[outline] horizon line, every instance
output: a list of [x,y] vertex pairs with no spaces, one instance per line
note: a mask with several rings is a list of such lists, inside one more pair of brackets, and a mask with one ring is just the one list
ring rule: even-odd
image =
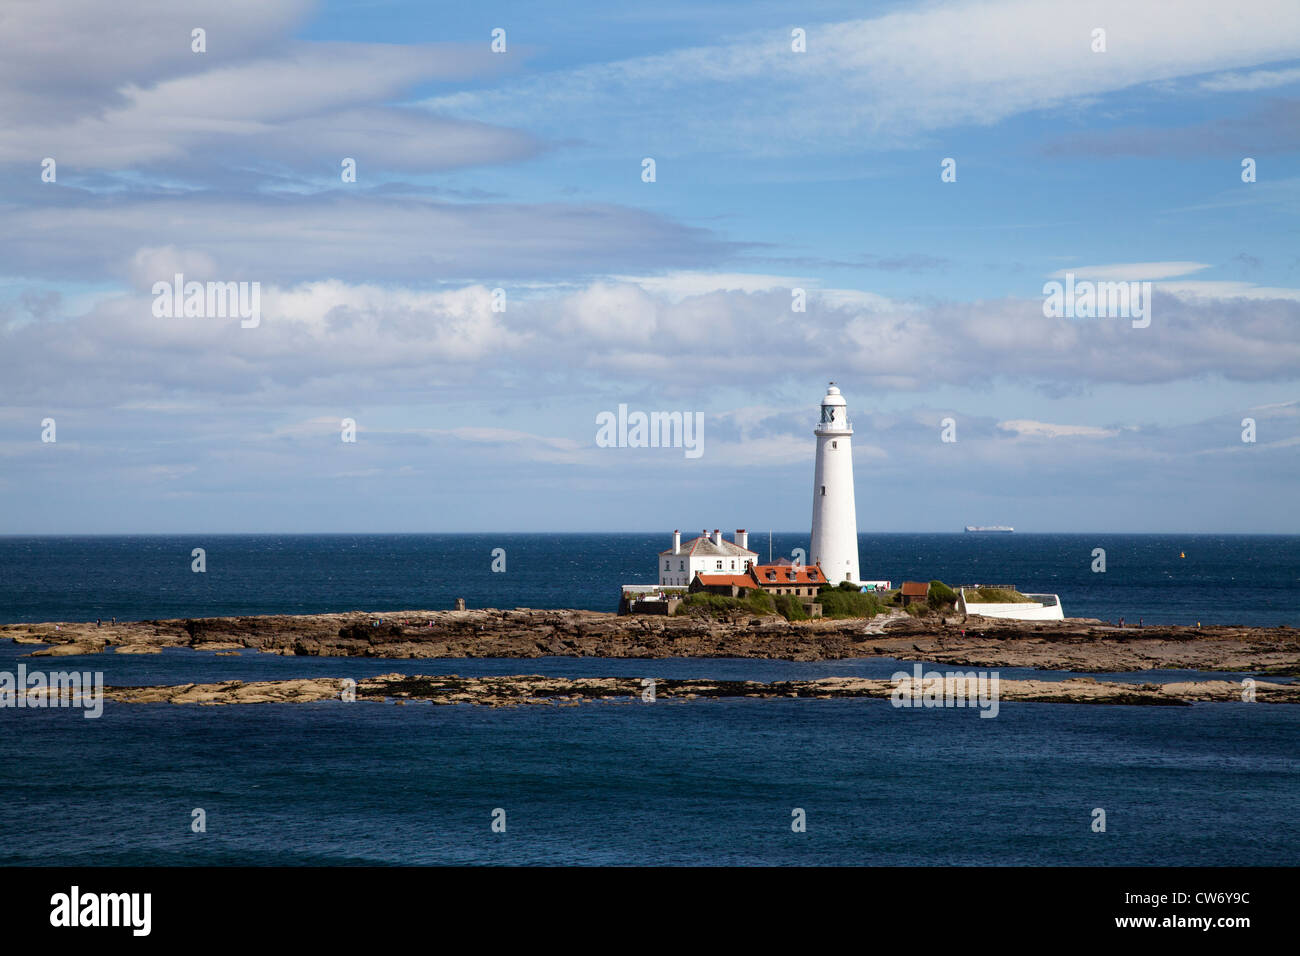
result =
[[[0,539],[25,538],[95,538],[204,536],[209,537],[246,537],[275,536],[279,537],[446,536],[508,535],[513,536],[569,536],[672,535],[672,531],[648,530],[586,531],[510,531],[488,530],[483,531],[180,531],[86,532],[0,532]],[[1053,531],[1017,531],[992,535],[1001,538],[1009,536],[1121,535],[1140,536],[1218,536],[1275,537],[1300,536],[1300,531],[1125,531],[1103,530]],[[950,535],[965,536],[973,532],[959,531],[859,531],[857,536]],[[772,535],[809,535],[807,530],[795,531],[770,529]],[[749,531],[749,535],[761,535],[761,531]]]

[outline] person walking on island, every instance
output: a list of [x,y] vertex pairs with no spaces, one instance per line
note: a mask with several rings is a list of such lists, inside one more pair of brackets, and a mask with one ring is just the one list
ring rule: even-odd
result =
[[1125,626],[1125,620],[1122,616],[1119,620],[1119,628],[1123,629]]

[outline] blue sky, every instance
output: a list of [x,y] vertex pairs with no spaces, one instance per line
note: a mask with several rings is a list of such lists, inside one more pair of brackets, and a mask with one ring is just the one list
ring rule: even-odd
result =
[[[1300,10],[1288,2],[658,4],[625,11],[598,4],[444,4],[286,0],[129,4],[16,2],[0,31],[0,533],[649,530],[719,526],[802,530],[809,524],[815,406],[830,378],[842,385],[854,420],[860,530],[945,532],[969,523],[1009,523],[1025,530],[1299,532],[1300,378]],[[619,406],[705,414],[704,455],[690,460],[678,449],[597,448],[595,417]],[[1151,320],[1045,317],[1043,284],[1068,271],[1085,280],[1153,282]],[[179,272],[196,281],[260,283],[261,324],[243,329],[237,317],[157,318],[151,287]],[[357,420],[358,441],[340,441],[341,419]],[[356,159],[357,182],[340,181],[342,158]],[[807,312],[790,311],[794,287],[807,290]],[[939,440],[945,417],[957,422],[957,442]],[[57,442],[41,442],[43,419],[57,422]],[[206,30],[206,52],[191,50],[192,28]],[[506,30],[506,52],[490,50],[495,28]],[[943,159],[956,160],[956,181],[941,181]],[[57,161],[55,182],[40,178],[45,157]],[[1256,420],[1256,442],[1241,441],[1246,417]]]

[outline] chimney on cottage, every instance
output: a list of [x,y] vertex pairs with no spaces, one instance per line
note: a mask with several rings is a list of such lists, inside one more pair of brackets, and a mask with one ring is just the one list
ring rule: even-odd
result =
[[678,556],[681,552],[681,534],[679,529],[675,529],[673,533],[673,554]]
[[714,529],[712,536],[712,540],[714,544],[720,546],[722,542],[722,537],[720,529]]
[[748,550],[748,535],[746,529],[737,529],[735,535],[735,544],[742,549]]

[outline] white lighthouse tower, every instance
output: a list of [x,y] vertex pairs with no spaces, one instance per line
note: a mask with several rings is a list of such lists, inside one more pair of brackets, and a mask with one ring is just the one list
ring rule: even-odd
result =
[[815,431],[817,439],[810,554],[809,563],[820,565],[830,584],[846,581],[859,582],[858,544],[851,446],[852,426],[847,416],[847,405],[838,388],[832,381],[821,403],[821,416]]

